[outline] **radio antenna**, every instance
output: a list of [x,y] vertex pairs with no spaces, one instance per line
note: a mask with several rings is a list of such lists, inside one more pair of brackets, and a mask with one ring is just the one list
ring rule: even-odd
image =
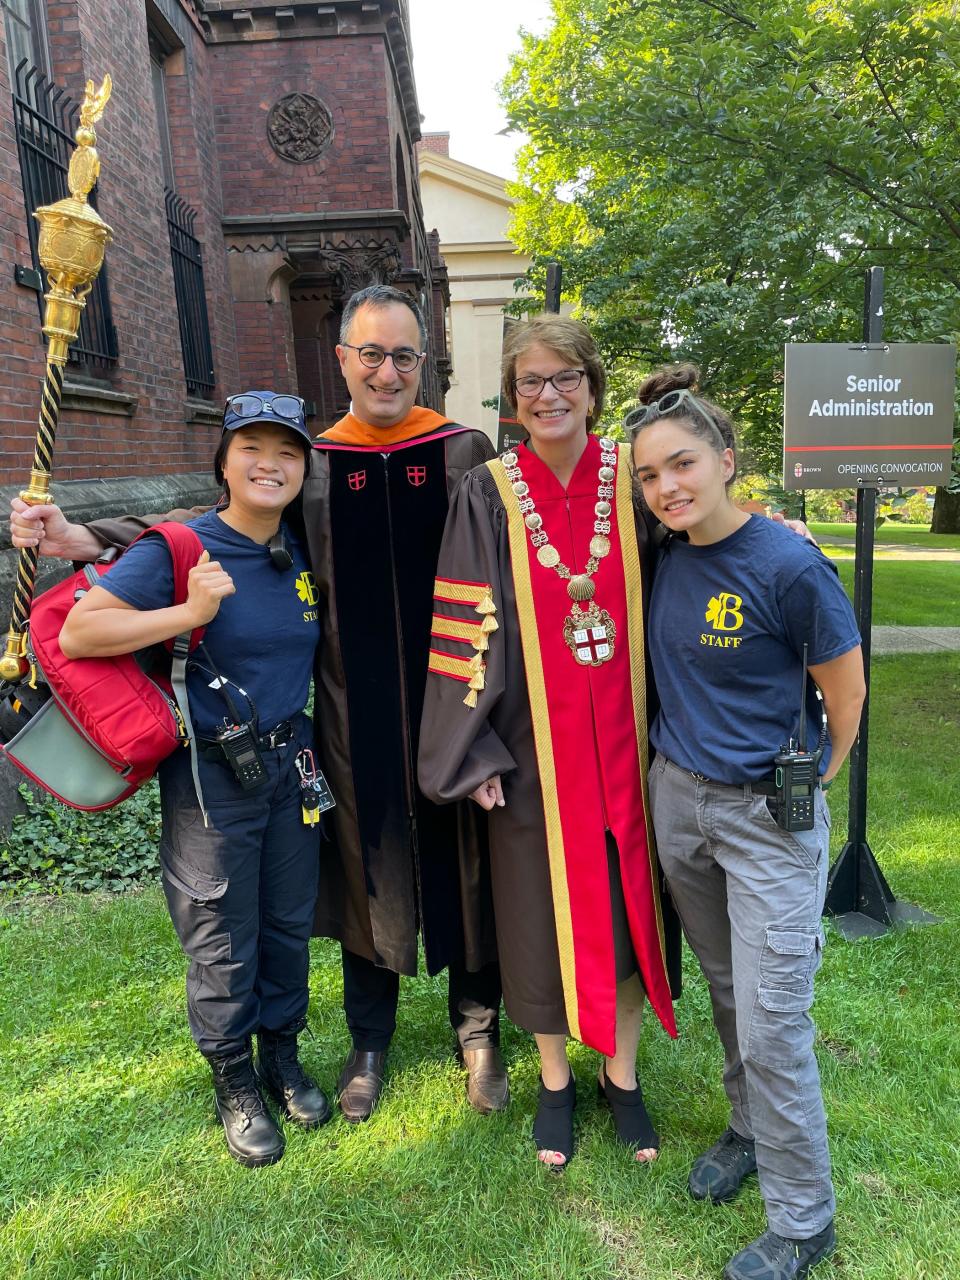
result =
[[806,752],[806,731],[807,727],[806,704],[807,670],[808,645],[804,642],[803,649],[800,700],[800,723],[798,745],[799,752]]

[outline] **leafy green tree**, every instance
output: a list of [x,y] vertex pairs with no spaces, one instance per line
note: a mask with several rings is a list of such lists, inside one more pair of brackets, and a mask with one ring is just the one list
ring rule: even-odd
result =
[[[554,21],[546,36],[526,36],[502,88],[513,124],[531,137],[521,156],[513,237],[535,259],[530,281],[542,289],[543,263],[554,258],[564,266],[565,293],[580,304],[618,378],[673,358],[699,363],[705,389],[723,399],[743,424],[753,467],[780,470],[783,342],[857,340],[862,332],[863,269],[876,264],[886,267],[886,337],[892,341],[954,341],[960,324],[960,28],[954,0],[554,0]],[[937,511],[960,529],[960,497],[937,491]]]

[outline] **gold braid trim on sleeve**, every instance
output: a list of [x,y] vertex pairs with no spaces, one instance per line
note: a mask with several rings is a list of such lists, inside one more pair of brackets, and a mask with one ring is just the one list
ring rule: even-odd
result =
[[436,674],[444,675],[468,684],[468,694],[463,700],[466,706],[473,708],[477,706],[477,692],[483,690],[485,665],[479,653],[470,659],[453,656],[431,649],[429,657],[428,670]]
[[500,628],[494,616],[497,612],[490,584],[437,578],[435,582],[434,598],[436,602],[472,605],[481,618],[480,622],[472,622],[435,613],[432,620],[432,636],[470,644],[476,652],[476,656],[468,661],[431,649],[428,670],[466,681],[470,687],[463,703],[470,708],[476,707],[478,692],[483,690],[485,665],[480,655],[489,649],[489,635]]

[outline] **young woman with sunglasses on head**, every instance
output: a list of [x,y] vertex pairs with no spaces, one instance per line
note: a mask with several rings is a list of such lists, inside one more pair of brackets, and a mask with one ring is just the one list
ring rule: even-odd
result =
[[[724,1084],[731,1107],[730,1128],[694,1163],[688,1186],[695,1199],[732,1200],[746,1177],[757,1170],[770,1228],[729,1262],[725,1280],[797,1280],[834,1248],[834,1204],[825,1121],[809,1012],[823,939],[820,923],[828,869],[829,817],[824,790],[841,766],[856,736],[864,694],[862,655],[854,615],[833,566],[812,546],[771,521],[739,511],[728,494],[736,468],[736,444],[729,416],[696,391],[697,369],[687,365],[660,371],[642,383],[638,407],[627,418],[637,479],[645,505],[670,532],[658,559],[650,608],[649,645],[660,704],[650,732],[657,755],[650,769],[651,802],[660,860],[685,933],[709,982],[714,1018],[725,1052]],[[820,703],[811,685],[803,686],[804,654],[825,710],[827,735],[815,769],[811,829],[789,829],[773,758],[799,734],[802,716],[809,746],[822,742]]]
[[[312,1129],[331,1116],[326,1097],[300,1067],[296,1047],[308,1004],[308,946],[315,906],[320,828],[304,820],[301,778],[310,772],[312,738],[309,722],[303,714],[319,632],[315,589],[302,548],[282,516],[301,491],[312,444],[299,398],[255,391],[228,400],[213,470],[225,494],[219,507],[189,522],[206,549],[190,575],[188,600],[174,604],[171,556],[161,537],[142,538],[72,610],[61,633],[61,647],[70,658],[105,656],[138,650],[203,626],[204,639],[187,666],[187,689],[197,748],[197,769],[203,806],[195,788],[189,751],[176,751],[159,768],[162,814],[160,859],[163,885],[174,927],[190,963],[187,979],[188,1017],[193,1038],[213,1069],[216,1104],[231,1155],[247,1167],[274,1163],[283,1155],[284,1139],[263,1101],[262,1089],[272,1094],[289,1120]],[[245,739],[223,734],[227,724],[249,722]],[[255,1069],[251,1056],[251,1035],[256,1032],[260,1051]],[[47,534],[55,546],[57,524]]]
[[505,349],[503,387],[527,436],[523,444],[467,474],[453,501],[441,551],[434,607],[432,648],[419,754],[422,791],[440,803],[472,796],[489,814],[492,885],[506,1010],[513,1021],[534,1034],[541,1057],[541,1086],[533,1135],[541,1162],[558,1170],[572,1158],[575,1084],[567,1056],[567,1036],[578,1038],[603,1054],[597,1086],[613,1112],[617,1134],[641,1162],[655,1159],[660,1145],[636,1078],[636,1055],[645,1000],[670,1034],[675,1035],[671,988],[679,978],[664,922],[645,793],[647,739],[643,624],[647,527],[635,518],[628,449],[591,434],[604,402],[605,376],[595,344],[584,326],[569,319],[546,315],[512,330]]

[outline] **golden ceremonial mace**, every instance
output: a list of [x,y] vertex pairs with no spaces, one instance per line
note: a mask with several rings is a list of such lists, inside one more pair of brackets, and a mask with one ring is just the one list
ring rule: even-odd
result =
[[[112,81],[108,74],[99,89],[88,79],[67,180],[70,196],[52,205],[38,207],[34,215],[40,223],[39,256],[48,281],[43,328],[48,345],[34,458],[28,487],[19,497],[33,506],[53,501],[50,489],[54,440],[60,416],[64,370],[70,344],[77,338],[81,310],[101,268],[112,231],[86,200],[100,173],[93,125],[100,119],[112,91]],[[12,685],[22,680],[31,668],[27,653],[27,623],[34,594],[39,549],[20,548],[10,625],[0,667],[0,680]]]

